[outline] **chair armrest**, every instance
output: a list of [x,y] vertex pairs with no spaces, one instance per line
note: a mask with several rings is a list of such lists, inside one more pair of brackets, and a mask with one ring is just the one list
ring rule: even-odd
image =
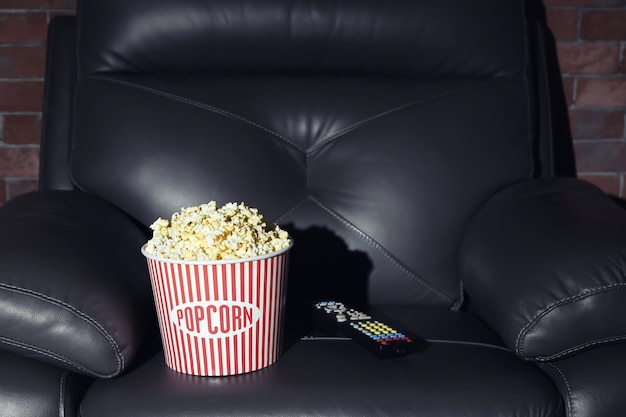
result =
[[576,355],[551,362],[543,362],[539,364],[540,368],[551,377],[565,400],[567,416],[586,417],[607,417],[622,416],[626,407],[626,380],[624,376],[626,372],[626,343],[617,343],[599,346]]
[[145,230],[113,206],[95,197],[76,191],[36,191],[10,200],[0,210],[0,348],[40,359],[83,374],[100,377],[111,377],[122,373],[134,359],[144,337],[155,324],[150,283],[145,260],[140,252],[140,247],[146,240]]
[[595,186],[580,180],[560,178],[535,180],[516,184],[497,193],[480,210],[469,226],[461,251],[460,270],[468,297],[468,308],[488,323],[518,355],[526,359],[549,360],[600,344],[626,339],[626,315],[622,313],[626,300],[625,266],[626,262],[626,212]]
[[84,375],[80,375],[41,361],[23,357],[8,352],[0,351],[0,404],[2,404],[1,415],[13,417],[44,417],[79,416],[78,410],[82,399],[93,379]]

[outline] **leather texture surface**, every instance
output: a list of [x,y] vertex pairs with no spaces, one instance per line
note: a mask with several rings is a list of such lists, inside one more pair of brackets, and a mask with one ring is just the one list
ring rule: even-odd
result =
[[522,73],[526,64],[524,2],[488,0],[472,3],[449,0],[435,2],[403,0],[381,2],[374,0],[308,1],[267,0],[261,1],[217,1],[187,0],[183,2],[160,0],[129,2],[125,0],[111,0],[106,2],[93,2],[87,7],[79,8],[80,32],[79,66],[82,74],[107,73],[128,73],[184,75],[249,74],[331,74],[401,76],[416,77],[421,76],[507,78]]
[[624,358],[626,351],[626,345],[621,343],[603,345],[566,358],[542,364],[542,369],[553,378],[564,398],[568,416],[583,417],[615,417],[623,415],[626,408],[626,400],[623,385],[617,381],[623,381],[626,370],[626,362]]
[[396,320],[427,341],[421,342],[419,351],[400,359],[379,360],[351,340],[318,338],[300,341],[287,350],[275,364],[260,371],[232,377],[196,377],[173,372],[165,366],[162,355],[157,355],[138,370],[120,379],[96,381],[87,394],[81,409],[82,417],[102,417],[114,414],[119,417],[164,416],[183,414],[187,416],[238,416],[247,415],[270,416],[394,416],[409,415],[432,416],[560,416],[563,410],[562,402],[550,380],[532,364],[522,361],[498,342],[498,338],[482,322],[467,314],[440,310],[401,308],[389,310],[380,309],[377,316],[386,320]]
[[0,262],[3,266],[0,284],[0,343],[2,349],[16,352],[51,363],[75,372],[101,377],[111,377],[121,374],[132,362],[150,325],[154,328],[150,286],[145,261],[138,250],[146,239],[144,233],[116,208],[87,194],[69,191],[42,191],[23,195],[9,201],[0,211]]
[[470,298],[470,308],[486,320],[504,339],[509,347],[522,357],[543,360],[552,359],[597,345],[626,339],[626,316],[616,313],[626,304],[626,220],[623,210],[594,185],[575,179],[548,179],[522,183],[508,188],[495,195],[484,207],[470,225],[462,254],[462,278]]
[[[5,293],[0,329],[26,339],[19,358],[0,370],[0,400],[33,415],[75,415],[80,389],[60,390],[59,374],[73,381],[79,374],[40,361],[44,358],[78,372],[118,377],[97,380],[81,403],[80,416],[322,415],[555,416],[614,412],[620,399],[602,400],[625,389],[618,355],[609,344],[556,361],[540,362],[554,372],[542,373],[532,361],[520,359],[508,332],[522,326],[514,311],[530,312],[548,297],[528,291],[530,301],[522,302],[507,288],[522,269],[493,254],[477,253],[478,267],[500,268],[503,289],[479,304],[478,278],[463,292],[458,258],[468,225],[488,199],[514,183],[526,183],[540,203],[521,201],[530,213],[511,205],[511,215],[528,217],[545,202],[545,186],[528,180],[555,172],[552,134],[556,134],[554,84],[546,73],[543,38],[548,28],[529,10],[539,1],[461,0],[335,0],[96,0],[79,2],[79,22],[72,17],[56,18],[50,36],[42,162],[43,188],[76,188],[66,193],[37,192],[15,200],[0,210],[1,282],[13,287]],[[296,242],[290,254],[287,317],[287,350],[276,364],[259,372],[225,378],[199,378],[168,371],[156,341],[143,339],[155,327],[146,267],[139,251],[146,225],[183,207],[210,201],[244,201],[287,228]],[[351,341],[324,338],[309,323],[311,302],[330,298],[372,309],[427,340],[415,354],[396,361],[378,361]],[[616,267],[600,263],[595,251],[580,283],[557,274],[564,288],[551,288],[557,296],[584,287],[599,273],[618,274]],[[530,234],[533,224],[506,218],[506,210],[494,217],[512,229],[474,231],[473,238],[496,236],[506,249],[511,234]],[[530,244],[534,259],[549,258],[555,241],[570,249],[572,244],[539,234]],[[583,303],[571,303],[572,311],[554,309],[560,321],[572,313],[588,329]],[[562,203],[564,220],[588,221],[577,204],[571,219],[569,197]],[[561,348],[548,335],[529,332],[535,346]],[[586,257],[562,254],[563,271],[582,265]],[[544,231],[574,239],[575,231],[558,222]],[[111,336],[103,338],[69,312],[79,312]],[[539,324],[569,342],[578,335],[560,333],[558,320]],[[465,311],[468,305],[500,333]],[[595,190],[590,210],[606,201]],[[602,311],[600,299],[588,297],[594,310]],[[115,349],[102,345],[104,339],[119,344]],[[493,306],[502,301],[511,303],[501,311]],[[2,352],[0,366],[14,355]],[[564,183],[566,197],[578,196]],[[586,229],[582,236],[602,240]],[[546,291],[537,277],[537,290]]]
[[[465,225],[483,201],[499,187],[532,176],[524,84],[517,80],[383,81],[368,79],[306,78],[140,79],[130,76],[110,75],[81,78],[77,93],[77,116],[72,161],[72,178],[80,188],[111,202],[146,224],[187,206],[209,201],[244,201],[303,237],[294,247],[316,244],[307,240],[312,228],[327,228],[330,240],[334,232],[354,251],[363,252],[372,265],[366,289],[371,302],[451,306],[459,297],[457,255]],[[118,100],[128,104],[123,107],[110,105]],[[467,131],[474,131],[473,141],[467,140]]]
[[0,405],[0,417],[66,417],[78,415],[78,408],[85,392],[93,380],[36,359],[30,359],[0,350]]
[[[359,270],[369,269],[366,282],[358,277],[366,297],[361,303],[452,306],[460,300],[457,257],[464,227],[483,201],[504,185],[534,176],[531,106],[525,69],[528,65],[523,2],[482,1],[479,6],[456,2],[396,1],[388,3],[355,0],[290,2],[275,0],[261,2],[203,1],[132,3],[116,0],[80,7],[75,125],[70,172],[77,187],[114,204],[146,225],[183,207],[210,201],[243,201],[301,236],[293,248],[320,246],[318,230],[328,228],[328,241],[336,234],[351,251],[362,252],[370,265],[356,265]],[[290,275],[306,281],[304,269],[293,269]]]
[[46,80],[42,126],[42,141],[40,149],[39,189],[57,189],[70,190],[74,188],[69,171],[69,151],[73,127],[72,120],[67,116],[72,112],[73,102],[73,93],[77,77],[76,52],[77,24],[75,17],[71,16],[59,16],[50,22],[48,29],[47,44]]

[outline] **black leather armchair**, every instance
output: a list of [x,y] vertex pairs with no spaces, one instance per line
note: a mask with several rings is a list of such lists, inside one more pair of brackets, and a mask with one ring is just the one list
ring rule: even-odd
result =
[[[56,17],[50,27],[40,190],[12,199],[0,211],[0,415],[13,416],[338,416],[423,416],[610,417],[626,413],[626,343],[626,280],[626,213],[595,186],[563,175],[561,167],[573,166],[557,72],[548,65],[556,59],[540,5],[522,0],[334,0],[93,0],[80,2],[77,17]],[[275,364],[256,372],[228,377],[197,377],[169,371],[162,355],[146,263],[139,249],[149,236],[147,226],[156,218],[208,200],[246,202],[289,230],[295,242],[290,260],[284,353]],[[352,341],[324,334],[311,323],[312,302],[332,298],[371,311],[420,337],[419,351],[399,359],[378,360]]]

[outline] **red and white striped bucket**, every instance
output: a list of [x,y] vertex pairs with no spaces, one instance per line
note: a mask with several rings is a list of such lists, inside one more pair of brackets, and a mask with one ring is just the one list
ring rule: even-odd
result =
[[202,376],[222,376],[246,373],[269,366],[277,360],[281,349],[286,280],[286,269],[289,248],[260,257],[223,261],[183,261],[158,258],[146,253],[142,247],[142,252],[147,259],[158,316],[166,362],[171,369],[183,373]]

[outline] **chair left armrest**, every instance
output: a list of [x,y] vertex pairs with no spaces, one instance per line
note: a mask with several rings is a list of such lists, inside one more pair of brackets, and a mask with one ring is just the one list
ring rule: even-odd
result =
[[139,224],[113,205],[92,195],[78,191],[50,191],[30,192],[10,200],[0,210],[0,349],[13,352],[47,362],[72,371],[95,377],[113,377],[125,372],[137,357],[144,342],[156,332],[156,317],[147,265],[139,247],[146,241],[147,228]]
[[486,321],[521,358],[542,361],[555,360],[584,349],[626,339],[626,314],[622,314],[626,301],[626,213],[597,187],[581,180],[566,178],[554,178],[520,182],[498,192],[481,208],[470,224],[461,250],[460,272],[468,297],[468,309]]

